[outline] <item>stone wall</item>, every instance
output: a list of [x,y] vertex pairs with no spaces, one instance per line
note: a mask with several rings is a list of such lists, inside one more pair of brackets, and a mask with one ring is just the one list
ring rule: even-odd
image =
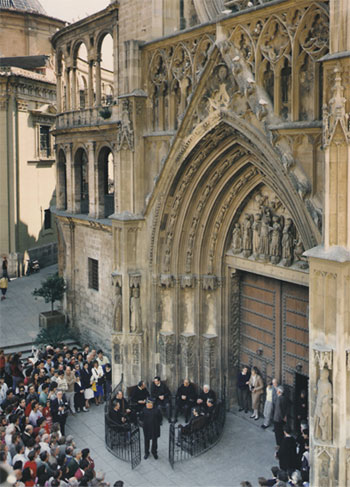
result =
[[[73,323],[79,330],[81,334],[82,341],[88,343],[103,347],[104,351],[109,355],[111,350],[110,336],[112,327],[112,322],[113,306],[112,301],[111,270],[110,263],[113,250],[111,233],[104,231],[102,232],[85,225],[79,225],[79,222],[75,228],[75,257],[74,261],[75,283],[75,303]],[[99,291],[89,288],[88,283],[88,258],[98,259],[99,287]]]

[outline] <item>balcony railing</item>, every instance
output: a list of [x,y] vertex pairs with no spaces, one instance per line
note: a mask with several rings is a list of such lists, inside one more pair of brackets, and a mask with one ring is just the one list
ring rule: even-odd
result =
[[57,117],[56,124],[56,129],[60,129],[84,126],[93,126],[108,123],[114,123],[118,121],[117,106],[112,104],[98,107],[86,108],[78,110],[60,113]]

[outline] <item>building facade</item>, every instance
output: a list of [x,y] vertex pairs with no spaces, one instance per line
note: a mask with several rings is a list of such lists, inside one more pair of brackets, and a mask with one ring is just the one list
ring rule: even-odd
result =
[[55,206],[55,171],[54,140],[49,131],[54,127],[56,112],[56,81],[54,69],[53,54],[50,38],[56,31],[64,26],[64,22],[47,16],[38,1],[1,0],[0,5],[0,218],[1,222],[0,237],[0,255],[8,258],[10,276],[19,275],[25,270],[26,258],[39,259],[41,265],[48,265],[57,262],[57,237],[54,219],[51,215],[50,206]]
[[[349,162],[348,23],[350,8],[346,1],[295,0],[255,2],[217,0],[168,2],[114,1],[104,10],[58,32],[52,37],[57,59],[58,105],[56,128],[57,210],[60,270],[68,282],[66,309],[71,321],[88,341],[102,346],[112,354],[115,383],[123,372],[127,386],[159,374],[174,388],[184,376],[198,383],[206,382],[218,390],[226,377],[229,400],[235,402],[235,379],[239,365],[258,365],[266,381],[276,376],[293,397],[302,389],[309,388],[313,486],[329,485],[328,471],[333,485],[345,485],[350,476],[349,430],[339,426],[348,422],[350,410],[347,397],[349,333]],[[113,37],[114,65],[110,104],[103,96],[101,77],[101,47],[107,34]],[[83,43],[88,53],[87,104],[80,106],[77,80],[79,73],[78,52]]]

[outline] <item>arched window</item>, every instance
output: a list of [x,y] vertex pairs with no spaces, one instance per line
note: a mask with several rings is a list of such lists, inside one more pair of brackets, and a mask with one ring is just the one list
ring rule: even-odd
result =
[[98,47],[98,60],[96,68],[96,92],[99,92],[97,85],[100,83],[100,100],[96,100],[96,104],[109,105],[113,104],[114,92],[113,86],[114,76],[114,43],[111,34],[105,33],[100,37]]
[[67,180],[66,161],[65,152],[61,149],[58,154],[57,169],[57,178],[56,201],[56,205],[59,210],[67,210]]
[[114,169],[114,160],[112,151],[107,147],[105,147],[100,150],[98,161],[98,217],[103,218],[109,216],[115,212],[114,197],[115,190]]
[[86,214],[89,212],[89,200],[88,163],[88,158],[85,150],[81,148],[76,151],[74,161],[75,183],[74,193],[75,205],[76,212]]

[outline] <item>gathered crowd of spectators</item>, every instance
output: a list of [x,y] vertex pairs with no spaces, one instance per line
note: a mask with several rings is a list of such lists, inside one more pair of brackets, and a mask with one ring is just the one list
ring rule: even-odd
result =
[[[21,357],[21,353],[6,356],[0,350],[0,484],[14,485],[18,487],[27,486],[43,486],[47,487],[66,486],[104,486],[109,484],[104,481],[104,473],[95,471],[95,465],[88,448],[77,448],[71,435],[65,436],[65,426],[68,414],[87,413],[93,402],[98,406],[111,391],[111,367],[109,361],[102,351],[91,350],[86,345],[81,353],[75,346],[70,350],[67,346],[54,348],[47,346],[44,352],[36,351],[25,364]],[[117,481],[115,485],[122,487],[122,481]]]
[[[296,400],[295,429],[293,433],[290,425],[291,421],[289,416],[290,402],[286,396],[284,387],[274,378],[266,387],[265,401],[263,410],[264,420],[261,428],[266,429],[273,425],[276,443],[275,457],[279,462],[279,467],[272,467],[272,478],[268,479],[261,477],[258,480],[260,486],[266,486],[283,487],[288,486],[307,487],[309,483],[309,473],[310,469],[309,456],[308,404],[306,392],[302,390]],[[248,413],[252,410],[251,418],[255,420],[259,419],[260,402],[264,392],[264,382],[257,367],[253,367],[251,371],[246,365],[238,374],[237,383],[237,390],[239,410]],[[243,486],[248,487],[249,482],[242,482]]]

